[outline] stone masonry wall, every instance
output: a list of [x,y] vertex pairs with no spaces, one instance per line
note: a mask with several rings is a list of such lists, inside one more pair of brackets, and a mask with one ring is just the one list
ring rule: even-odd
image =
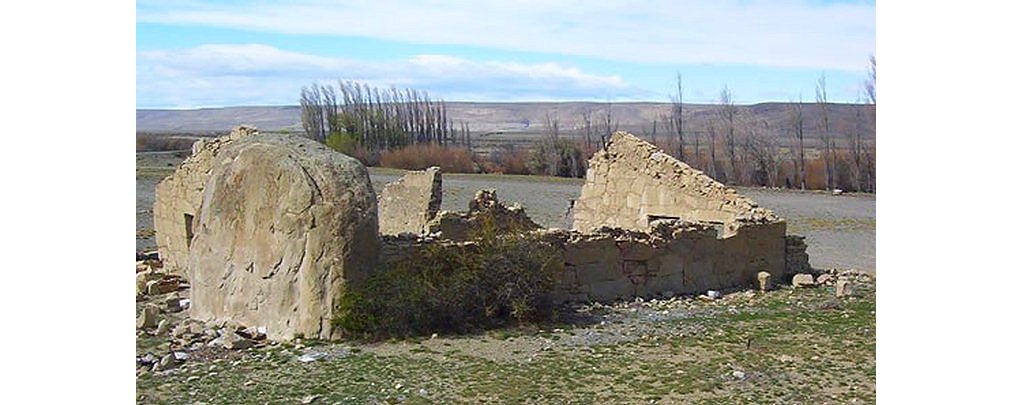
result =
[[[765,270],[778,279],[784,276],[784,222],[743,226],[733,237],[717,238],[717,231],[712,225],[682,221],[669,221],[647,232],[602,228],[593,233],[559,230],[535,230],[536,234],[557,246],[564,265],[563,273],[555,275],[556,286],[551,293],[555,301],[609,301],[666,294],[677,295],[699,293],[707,290],[749,286],[754,284],[758,273]],[[411,265],[411,259],[428,245],[435,243],[457,245],[462,249],[471,242],[451,241],[439,238],[425,237],[404,238],[384,237],[380,258],[387,266]]]
[[766,223],[781,221],[773,213],[688,165],[664,153],[655,146],[626,132],[616,132],[607,143],[606,148],[596,153],[590,160],[585,184],[573,210],[575,231],[589,232],[600,225],[627,229],[648,230],[652,219],[685,219],[724,225],[720,233],[726,236],[735,233],[741,222]]
[[442,197],[442,186],[441,171],[439,167],[431,167],[423,171],[411,171],[401,178],[385,186],[378,199],[379,211],[379,230],[381,234],[395,235],[402,233],[410,233],[419,234],[426,231],[426,224],[435,217],[440,208]]
[[708,290],[751,285],[760,271],[766,271],[781,278],[784,272],[783,250],[783,238],[776,238],[784,232],[784,223],[743,226],[737,234],[728,238],[717,238],[717,230],[707,224],[685,224],[686,228],[674,234],[659,234],[655,231],[646,235],[634,233],[603,233],[583,234],[570,232],[562,254],[566,268],[556,288],[556,299],[560,301],[606,301],[664,294],[691,294]]
[[248,126],[237,126],[228,135],[214,139],[197,141],[193,146],[191,156],[186,159],[173,174],[169,175],[156,186],[153,213],[157,249],[167,271],[179,275],[186,275],[190,244],[193,236],[193,223],[203,200],[203,192],[209,176],[212,161],[222,148],[231,143],[259,132],[256,128]]

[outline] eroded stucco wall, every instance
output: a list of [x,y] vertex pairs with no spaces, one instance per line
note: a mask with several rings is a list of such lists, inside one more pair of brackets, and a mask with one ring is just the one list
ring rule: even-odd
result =
[[381,234],[395,235],[402,233],[410,233],[419,234],[426,231],[426,224],[435,217],[440,208],[442,197],[442,182],[441,171],[439,167],[431,167],[423,171],[412,171],[407,173],[401,178],[386,185],[378,197],[379,215],[379,230]]
[[597,227],[604,226],[628,229],[648,230],[652,219],[679,219],[722,224],[725,228],[719,232],[723,235],[733,234],[741,221],[764,223],[781,221],[772,212],[680,161],[664,153],[655,146],[626,132],[616,132],[605,147],[591,158],[581,195],[574,205],[574,230],[588,233]]
[[209,175],[213,159],[223,147],[237,140],[260,133],[255,127],[245,126],[237,126],[226,136],[217,138],[197,141],[193,146],[191,156],[186,159],[173,174],[169,175],[156,186],[153,216],[157,250],[166,270],[171,273],[187,276],[189,249],[193,234],[192,224],[199,213],[204,191]]
[[[558,252],[564,265],[562,273],[552,275],[556,283],[552,294],[555,301],[609,301],[666,294],[692,294],[711,290],[754,285],[758,272],[767,271],[777,279],[784,276],[784,222],[744,226],[734,235],[726,238],[718,238],[716,229],[708,224],[682,222],[672,228],[644,232],[605,228],[600,232],[586,233],[558,230],[537,230],[533,234],[560,248]],[[450,242],[436,238],[385,238],[380,260],[389,266],[411,266],[411,259],[431,243],[454,244],[464,250],[466,242]]]
[[784,270],[784,223],[772,223],[743,227],[734,235],[727,238],[717,238],[717,230],[711,227],[699,227],[681,232],[673,237],[651,234],[646,238],[629,234],[571,234],[563,250],[565,270],[557,285],[557,301],[605,301],[663,294],[691,294],[708,290],[750,286],[759,272],[766,271],[777,277],[782,277]]

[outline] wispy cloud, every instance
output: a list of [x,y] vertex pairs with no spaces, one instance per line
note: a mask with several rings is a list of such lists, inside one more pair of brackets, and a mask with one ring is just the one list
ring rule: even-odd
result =
[[640,97],[644,93],[626,83],[621,77],[590,74],[579,69],[554,63],[533,64],[493,61],[479,61],[443,55],[416,55],[406,59],[382,62],[341,59],[287,51],[261,44],[229,45],[210,44],[182,50],[151,50],[138,52],[137,85],[139,107],[190,107],[244,104],[291,104],[296,103],[300,87],[314,82],[327,83],[339,79],[358,80],[378,86],[412,87],[433,92],[433,96],[451,100],[573,100],[606,97],[619,99]]
[[264,2],[228,2],[209,4],[142,1],[138,2],[137,22],[202,25],[281,33],[357,36],[425,44],[454,44],[569,55],[647,63],[695,64],[705,63],[736,64],[862,71],[867,55],[875,49],[875,5],[867,2],[819,2],[800,0],[749,1],[732,0],[656,2],[647,0],[624,2],[593,0],[483,2],[459,0],[387,1],[293,1],[276,4]]

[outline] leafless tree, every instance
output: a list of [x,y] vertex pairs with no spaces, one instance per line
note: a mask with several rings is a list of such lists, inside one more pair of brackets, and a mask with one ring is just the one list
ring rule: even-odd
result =
[[736,147],[735,126],[735,118],[737,114],[737,109],[733,102],[731,94],[726,84],[720,94],[720,112],[725,125],[724,138],[724,143],[729,159],[731,173],[728,181],[733,184],[739,181],[738,159]]
[[441,145],[458,144],[467,140],[468,133],[464,132],[459,136],[451,131],[452,127],[446,103],[442,100],[431,100],[427,93],[412,89],[400,90],[394,87],[382,89],[351,81],[340,81],[338,86],[341,94],[340,101],[333,86],[321,87],[315,84],[311,87],[303,87],[300,101],[303,126],[309,136],[324,141],[329,134],[338,134],[344,136],[370,151],[383,150],[416,143],[435,143]]
[[665,133],[666,145],[667,149],[671,149],[676,133],[675,125],[673,115],[666,113],[661,114],[661,119],[663,127]]
[[320,87],[318,84],[314,83],[311,87],[303,87],[301,93],[300,101],[301,113],[303,127],[308,137],[314,139],[321,141],[325,139],[325,130],[323,104]]
[[559,148],[560,139],[559,118],[546,113],[544,119],[544,135],[542,139],[543,144],[541,145],[544,149],[541,154],[545,161],[547,173],[554,176],[559,172],[560,160],[559,162],[560,155],[556,152]]
[[752,182],[757,185],[775,186],[779,176],[779,170],[781,159],[779,151],[779,146],[767,120],[750,119],[747,128],[748,133],[745,138],[745,148],[746,154],[753,167]]
[[715,179],[720,180],[718,173],[718,164],[716,154],[717,138],[718,134],[717,127],[717,123],[712,119],[708,119],[706,122],[706,131],[709,139],[710,165],[709,175]]
[[824,149],[824,159],[826,170],[826,184],[827,190],[833,190],[836,186],[835,172],[836,164],[835,141],[832,137],[826,90],[826,86],[825,73],[819,77],[816,88],[816,102],[819,108],[822,126],[822,137]]
[[876,58],[874,54],[869,56],[869,61],[870,65],[868,73],[868,77],[864,83],[864,89],[867,97],[871,104],[876,104]]
[[700,150],[700,133],[698,130],[694,132],[694,149],[693,162],[692,166],[698,166],[701,161]]
[[853,126],[848,137],[851,160],[853,164],[852,177],[854,179],[855,187],[858,191],[864,191],[864,172],[862,169],[862,134],[865,129],[865,116],[861,100],[859,100],[855,113]]
[[657,145],[657,120],[655,117],[652,122],[652,125],[650,130],[651,142],[655,145]]
[[592,113],[589,108],[585,108],[580,112],[581,116],[583,129],[585,138],[585,148],[589,154],[591,150],[591,145],[593,141],[592,136],[593,129],[592,128]]
[[601,146],[602,148],[615,130],[615,124],[613,114],[612,105],[610,101],[605,104],[603,116],[601,122],[601,128],[603,132],[601,134]]
[[675,98],[668,95],[672,102],[672,115],[674,122],[675,129],[677,133],[678,145],[678,160],[685,162],[684,145],[684,121],[683,117],[684,109],[683,96],[682,77],[680,71],[677,75],[677,90]]
[[799,99],[792,110],[790,122],[794,133],[797,138],[798,142],[795,164],[795,174],[797,177],[795,183],[800,185],[801,190],[806,190],[805,158],[804,157],[805,150],[804,139],[804,121],[802,95],[799,93]]

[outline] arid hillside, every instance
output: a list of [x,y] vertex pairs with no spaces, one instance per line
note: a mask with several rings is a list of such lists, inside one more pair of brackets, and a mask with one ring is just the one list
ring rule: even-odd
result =
[[[582,127],[583,114],[589,114],[595,125],[611,111],[612,121],[621,129],[648,135],[652,129],[653,121],[657,119],[658,133],[664,133],[663,115],[671,112],[672,104],[649,102],[610,103],[574,102],[477,103],[469,102],[447,102],[448,117],[456,122],[467,122],[472,130],[479,133],[501,132],[508,133],[539,132],[547,114],[560,119],[560,130],[576,132]],[[155,133],[200,133],[223,132],[238,124],[250,124],[266,131],[301,130],[299,106],[256,106],[195,109],[191,110],[160,110],[138,109],[136,113],[136,127],[138,132]],[[791,118],[795,105],[788,103],[762,103],[740,106],[740,112],[767,122],[771,128],[782,130],[785,135],[789,133]],[[853,129],[857,113],[863,110],[865,117],[873,116],[874,106],[854,104],[829,104],[828,109],[831,127],[835,136],[843,136]],[[701,131],[708,119],[718,119],[720,105],[686,104],[686,121],[691,131]],[[802,106],[806,130],[814,135],[821,124],[819,118],[819,105],[807,103]]]

